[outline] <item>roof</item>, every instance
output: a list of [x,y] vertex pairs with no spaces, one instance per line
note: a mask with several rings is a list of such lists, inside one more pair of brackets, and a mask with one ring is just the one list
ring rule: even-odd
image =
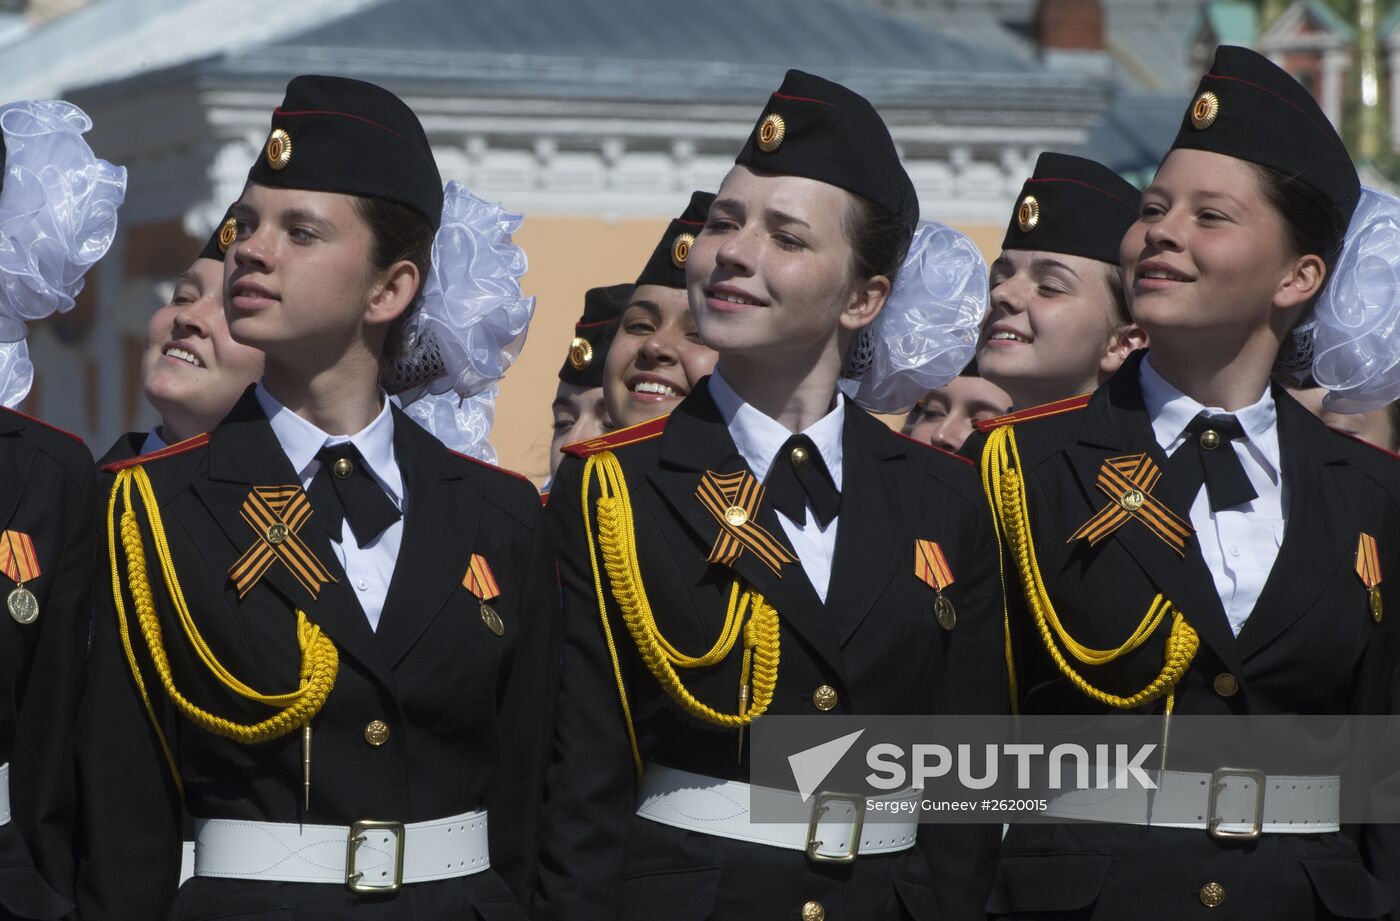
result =
[[1088,140],[1078,153],[1107,165],[1133,183],[1141,186],[1146,184],[1175,138],[1190,98],[1189,94],[1160,94],[1126,93],[1120,95],[1113,101],[1100,124],[1091,130]]
[[[1202,8],[1196,24],[1208,25],[1217,43],[1248,46],[1253,44],[1259,33],[1259,22],[1258,11],[1253,4],[1236,0],[1210,0]],[[1193,26],[1191,33],[1197,32],[1197,27]]]

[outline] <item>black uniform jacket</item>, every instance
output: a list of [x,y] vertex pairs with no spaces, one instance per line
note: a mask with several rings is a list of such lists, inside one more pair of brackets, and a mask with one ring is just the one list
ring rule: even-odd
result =
[[[747,470],[703,382],[664,422],[664,434],[615,448],[630,490],[642,578],[661,632],[678,648],[695,653],[710,647],[720,632],[734,575],[763,595],[780,613],[781,658],[770,714],[818,715],[813,690],[827,684],[839,694],[832,714],[1004,713],[1009,704],[1002,650],[1001,601],[989,521],[969,464],[901,437],[848,401],[843,436],[843,486],[828,602],[822,604],[799,563],[783,564],[781,579],[747,550],[729,567],[705,562],[719,526],[695,495],[705,470],[723,474]],[[582,459],[569,456],[562,465],[550,496],[549,519],[558,543],[565,600],[565,647],[541,866],[543,916],[552,919],[731,919],[797,917],[806,901],[820,901],[830,919],[970,918],[982,913],[1000,828],[924,826],[915,848],[898,854],[863,856],[849,866],[813,865],[803,853],[667,827],[636,816],[636,773],[602,628],[580,506]],[[672,701],[646,669],[610,595],[607,606],[643,760],[715,777],[749,780],[747,756],[740,762],[736,733],[698,720]],[[941,630],[933,614],[934,591],[913,573],[915,540],[938,541],[957,581],[947,590],[961,617],[952,631]],[[725,661],[709,669],[682,670],[681,678],[694,695],[721,712],[735,713],[741,654],[737,647]],[[758,523],[787,546],[777,515],[766,501],[758,510]],[[604,441],[631,441],[637,430],[622,430]]]
[[[358,898],[338,884],[296,884],[196,877],[176,891],[181,833],[179,797],[128,668],[112,600],[105,545],[98,568],[106,596],[98,611],[84,714],[92,736],[81,745],[108,753],[106,768],[85,778],[84,844],[79,873],[80,918],[375,918],[420,919],[524,917],[515,894],[532,886],[534,838],[548,732],[539,715],[557,665],[558,592],[537,495],[527,481],[455,454],[395,410],[394,447],[408,496],[402,546],[377,632],[372,630],[314,513],[298,534],[335,579],[314,599],[288,569],[276,562],[241,600],[228,571],[257,537],[239,512],[253,487],[299,483],[250,389],[215,431],[145,459],[183,592],[199,630],[220,661],[243,682],[267,694],[297,688],[299,660],[294,611],[301,608],[331,638],[339,652],[339,676],[313,727],[310,811],[303,811],[301,732],[251,746],[212,735],[177,713],[150,663],[127,595],[128,638],[142,660],[144,680],[175,753],[191,816],[344,825],[363,819],[423,821],[489,807],[493,869],[464,878],[405,886],[396,896]],[[175,615],[143,508],[138,514],[162,630],[177,688],[205,709],[245,724],[264,719],[273,711],[233,696],[197,660]],[[463,581],[473,553],[485,557],[501,592],[491,603],[505,626],[501,638],[488,629]],[[371,746],[365,728],[374,719],[388,724],[388,740]],[[126,592],[126,557],[118,549],[118,572]]]
[[[1134,518],[1094,547],[1066,539],[1110,499],[1094,483],[1105,459],[1147,452],[1164,471],[1167,459],[1154,437],[1138,384],[1139,354],[1079,409],[1014,423],[1036,551],[1050,598],[1070,636],[1088,647],[1113,650],[1135,629],[1158,591],[1175,603],[1200,636],[1200,649],[1175,693],[1175,715],[1380,714],[1391,712],[1396,666],[1394,614],[1374,623],[1367,590],[1355,571],[1360,533],[1376,538],[1383,570],[1383,601],[1395,611],[1400,543],[1400,464],[1392,456],[1329,430],[1281,389],[1275,388],[1283,481],[1289,505],[1284,539],[1261,596],[1237,637],[1233,634],[1194,533],[1182,557]],[[1116,919],[1210,919],[1375,918],[1395,904],[1391,887],[1400,879],[1400,851],[1393,826],[1360,826],[1343,835],[1266,834],[1254,842],[1222,843],[1201,830],[1086,823],[1012,825],[1006,838],[989,908],[993,916]],[[1093,714],[1109,710],[1074,688],[1052,662],[1030,618],[1020,581],[1008,557],[1006,586],[1015,639],[1022,714]],[[1146,686],[1162,669],[1166,621],[1146,644],[1107,666],[1077,666],[1094,687],[1127,696]],[[1199,891],[1211,881],[1224,888],[1224,903],[1207,910]],[[1209,771],[1249,756],[1219,753],[1228,763],[1185,765],[1168,758],[1168,767]],[[1169,479],[1163,478],[1156,492],[1170,496]],[[1190,511],[1165,503],[1189,523]]]
[[[73,765],[73,724],[91,618],[90,579],[96,499],[91,455],[79,439],[16,412],[0,409],[0,526],[8,543],[12,534],[29,536],[40,574],[24,583],[38,601],[39,615],[32,624],[20,624],[6,611],[0,614],[0,761],[8,764],[12,821],[0,826],[0,918],[58,918],[70,911],[73,880],[72,839],[77,798]],[[16,587],[15,580],[0,573],[0,598],[7,598]]]

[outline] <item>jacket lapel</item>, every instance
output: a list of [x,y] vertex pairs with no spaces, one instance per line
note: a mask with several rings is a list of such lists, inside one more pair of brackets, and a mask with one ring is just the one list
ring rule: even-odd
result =
[[[1231,671],[1237,671],[1240,658],[1239,649],[1214,586],[1214,580],[1201,555],[1197,535],[1188,539],[1184,557],[1171,548],[1142,523],[1132,518],[1120,525],[1107,540],[1117,541],[1149,577],[1159,591],[1180,610],[1199,635]],[[1112,500],[1095,485],[1103,462],[1111,457],[1147,452],[1163,470],[1168,460],[1156,441],[1141,396],[1137,370],[1141,358],[1135,357],[1089,401],[1078,445],[1071,446],[1067,455],[1087,501],[1084,520]],[[1169,496],[1162,480],[1152,494],[1165,503]],[[1189,522],[1189,510],[1171,509]]]
[[[654,486],[707,554],[720,532],[720,525],[695,496],[705,470],[728,474],[748,467],[737,451],[704,382],[671,415],[662,437],[660,465],[648,475]],[[781,617],[840,675],[844,677],[839,634],[798,562],[782,564],[780,576],[747,549],[731,564],[734,570],[777,609]],[[795,556],[772,506],[766,502],[759,509],[757,522]]]
[[[0,445],[4,446],[0,453],[0,482],[5,484],[0,491],[0,529],[9,522],[19,505],[28,473],[32,466],[31,460],[36,450],[35,442],[25,437],[14,416],[9,413],[0,412]],[[103,509],[105,515],[105,495]]]
[[394,407],[394,452],[404,479],[405,494],[413,498],[407,503],[402,542],[377,633],[378,642],[389,665],[396,665],[420,637],[462,581],[469,562],[478,521],[479,488],[446,463],[449,456],[441,443]]
[[[230,566],[258,537],[241,515],[242,505],[254,486],[277,486],[300,483],[250,387],[228,417],[209,435],[209,479],[196,481],[193,489],[235,548],[226,564],[211,560],[212,565]],[[297,533],[316,557],[338,581],[322,585],[315,600],[285,565],[275,561],[261,578],[290,605],[303,610],[332,637],[339,649],[355,658],[385,684],[392,687],[392,676],[363,610],[353,592],[323,529],[317,526],[314,513]],[[255,587],[243,601],[254,598]]]
[[1356,535],[1343,532],[1342,522],[1355,521],[1362,502],[1360,473],[1346,464],[1342,456],[1328,451],[1336,436],[1280,388],[1275,388],[1282,473],[1288,498],[1288,513],[1283,543],[1263,589],[1238,638],[1242,656],[1248,658],[1283,632],[1310,608],[1355,547]]
[[[836,623],[842,644],[850,640],[898,570],[908,571],[913,559],[912,540],[908,511],[919,507],[922,479],[914,465],[907,462],[906,445],[890,437],[883,424],[847,400],[843,440],[841,508],[825,615]],[[878,527],[863,527],[868,522],[878,522]]]

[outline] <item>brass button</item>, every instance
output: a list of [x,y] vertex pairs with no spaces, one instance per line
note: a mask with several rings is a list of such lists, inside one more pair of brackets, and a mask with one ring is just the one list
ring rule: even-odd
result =
[[790,460],[793,465],[797,467],[805,466],[809,460],[809,455],[806,449],[799,446],[792,449],[790,453]]
[[1200,900],[1205,907],[1210,908],[1215,908],[1220,906],[1223,902],[1225,898],[1225,891],[1222,885],[1216,882],[1209,882],[1200,889],[1199,896]]
[[813,900],[804,903],[801,910],[801,915],[802,921],[825,921],[826,913],[823,905],[819,902]]
[[365,742],[374,747],[380,747],[388,740],[389,734],[389,728],[388,724],[381,720],[372,720],[365,728],[364,733]]
[[734,527],[740,527],[746,523],[748,519],[748,512],[741,506],[735,505],[727,508],[724,513],[725,522]]
[[1221,673],[1214,678],[1213,683],[1213,687],[1216,693],[1223,697],[1232,697],[1239,691],[1239,684],[1237,679],[1232,673]]
[[354,468],[352,462],[347,458],[342,457],[336,460],[332,468],[333,475],[340,479],[345,479],[351,476]]
[[1141,490],[1133,489],[1125,492],[1120,496],[1119,501],[1120,506],[1125,510],[1131,512],[1135,512],[1141,509],[1145,501],[1145,497]]
[[816,708],[824,712],[832,710],[837,704],[839,696],[836,690],[829,685],[823,685],[814,690],[812,700]]
[[283,542],[288,535],[288,528],[283,522],[275,522],[266,528],[264,536],[269,544],[277,545]]
[[1215,450],[1219,445],[1221,440],[1219,435],[1215,430],[1207,429],[1200,434],[1200,446],[1207,450]]

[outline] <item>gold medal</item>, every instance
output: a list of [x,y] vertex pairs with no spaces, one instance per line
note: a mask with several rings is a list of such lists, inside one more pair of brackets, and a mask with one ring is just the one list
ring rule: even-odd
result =
[[941,591],[936,594],[934,602],[934,612],[939,625],[944,629],[950,631],[955,627],[957,620],[955,606]]
[[18,623],[27,625],[33,623],[39,615],[39,606],[36,596],[21,584],[12,590],[7,597],[7,606],[12,617]]
[[1383,618],[1383,602],[1379,584],[1370,588],[1370,609],[1373,619],[1376,623],[1380,623]]
[[490,631],[495,635],[499,637],[503,636],[504,632],[504,625],[498,613],[490,605],[483,602],[480,607],[480,612],[481,620]]

